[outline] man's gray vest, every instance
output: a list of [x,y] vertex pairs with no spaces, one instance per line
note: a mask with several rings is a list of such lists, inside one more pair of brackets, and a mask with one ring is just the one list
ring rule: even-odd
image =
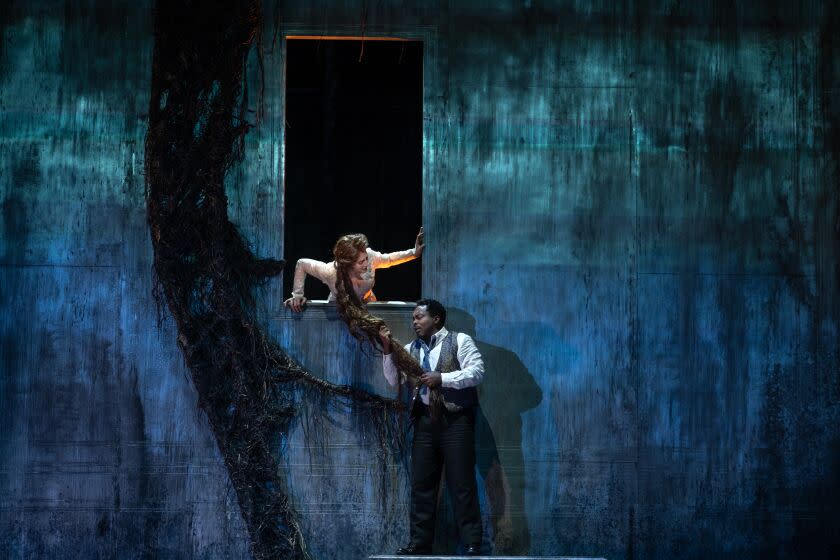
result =
[[[478,406],[478,395],[476,387],[470,387],[462,389],[447,388],[441,387],[440,389],[447,411],[456,412],[462,409]],[[458,350],[457,333],[449,330],[447,335],[440,343],[441,347],[438,361],[434,371],[441,373],[446,373],[462,369],[457,356]],[[411,346],[410,354],[418,363],[422,363],[420,356],[420,348],[416,341]],[[416,399],[419,392],[415,392]]]

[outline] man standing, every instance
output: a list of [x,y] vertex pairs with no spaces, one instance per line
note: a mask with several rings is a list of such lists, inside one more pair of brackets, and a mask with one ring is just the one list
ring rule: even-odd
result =
[[[411,416],[415,427],[412,448],[410,543],[397,551],[397,555],[419,555],[431,553],[434,540],[435,518],[441,474],[445,470],[447,484],[454,506],[460,537],[468,556],[481,555],[482,530],[475,475],[475,420],[478,397],[476,387],[483,379],[484,367],[481,356],[469,335],[447,331],[445,327],[446,311],[442,304],[432,299],[422,299],[413,311],[413,326],[417,339],[404,347],[426,372],[414,393],[411,405]],[[390,386],[402,381],[391,356],[391,335],[386,326],[379,331],[383,349],[383,372]],[[445,403],[445,410],[439,419],[432,419],[429,409],[429,388],[439,387]]]

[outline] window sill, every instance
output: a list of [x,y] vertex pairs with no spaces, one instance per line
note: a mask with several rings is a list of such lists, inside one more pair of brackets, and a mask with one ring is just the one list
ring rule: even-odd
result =
[[[336,303],[325,300],[309,300],[302,312],[297,313],[284,306],[276,313],[275,318],[282,320],[339,320]],[[415,306],[415,302],[393,301],[375,301],[367,304],[367,308],[373,315],[380,316],[387,321],[389,316],[402,318],[410,315]]]

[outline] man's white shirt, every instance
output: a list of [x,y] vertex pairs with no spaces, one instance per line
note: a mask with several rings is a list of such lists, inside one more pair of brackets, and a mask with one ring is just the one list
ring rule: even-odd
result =
[[[457,333],[457,357],[461,369],[450,372],[441,372],[442,388],[462,389],[479,385],[483,379],[484,371],[484,366],[482,358],[473,340],[469,335],[462,333]],[[436,368],[440,355],[443,340],[451,333],[444,327],[432,336],[429,347],[429,364],[432,371]],[[399,373],[393,360],[392,354],[384,354],[383,359],[383,372],[386,379],[391,386],[395,386],[399,378]],[[428,387],[422,384],[420,393],[423,403],[429,405]],[[423,363],[426,351],[423,345],[419,345],[419,363]],[[405,350],[410,353],[413,345],[417,344],[417,340],[404,346]]]

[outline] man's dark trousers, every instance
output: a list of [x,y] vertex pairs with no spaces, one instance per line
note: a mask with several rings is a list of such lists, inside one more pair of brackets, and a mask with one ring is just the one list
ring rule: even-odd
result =
[[420,547],[431,547],[434,539],[435,517],[442,469],[445,469],[446,481],[454,507],[461,541],[465,546],[480,546],[482,541],[482,530],[475,475],[475,408],[466,408],[456,412],[443,412],[439,420],[432,420],[427,406],[418,403],[414,423],[414,435],[412,451],[411,542]]

